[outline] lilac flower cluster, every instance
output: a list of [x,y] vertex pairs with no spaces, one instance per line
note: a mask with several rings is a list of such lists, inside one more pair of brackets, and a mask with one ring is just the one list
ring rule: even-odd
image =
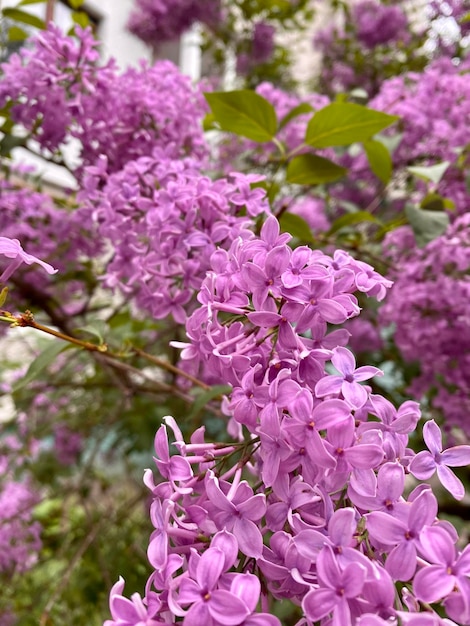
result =
[[150,311],[158,320],[171,314],[176,322],[184,324],[189,310],[194,306],[194,292],[198,291],[209,265],[210,257],[217,247],[227,248],[234,239],[251,237],[252,218],[270,210],[263,189],[251,189],[251,183],[259,179],[255,176],[238,174],[214,181],[201,175],[198,161],[191,159],[172,160],[165,152],[155,150],[152,157],[143,157],[127,164],[122,171],[108,177],[97,168],[89,168],[84,183],[83,201],[93,209],[100,236],[110,241],[113,247],[113,257],[105,269],[104,284],[112,289],[117,287],[134,298],[137,306]]
[[387,43],[408,39],[409,35],[408,28],[408,20],[406,15],[400,6],[388,6],[374,0],[362,0],[353,5],[351,12],[352,19],[357,36],[360,42],[368,48],[373,48],[378,45],[389,44]]
[[445,234],[420,249],[413,245],[412,233],[396,231],[385,242],[396,264],[395,283],[388,298],[381,309],[381,325],[395,325],[394,340],[406,361],[419,361],[421,373],[413,380],[410,391],[416,398],[433,390],[432,404],[445,412],[447,426],[458,425],[469,435],[468,415],[470,400],[468,393],[470,379],[469,310],[470,283],[469,279],[470,259],[470,216],[468,213],[457,219]]
[[[31,441],[27,444],[14,435],[3,434],[0,444],[0,576],[11,576],[15,573],[21,573],[29,569],[36,563],[39,550],[42,546],[41,537],[41,525],[33,518],[33,509],[39,501],[38,493],[33,490],[28,480],[20,479],[21,470],[35,455],[35,441]],[[25,432],[21,425],[20,429],[22,436]],[[0,619],[4,616],[2,612]]]
[[127,26],[130,32],[139,38],[146,44],[154,48],[158,47],[161,43],[176,39],[187,30],[196,22],[200,22],[210,25],[218,23],[221,18],[221,0],[136,0],[136,5],[130,16]]
[[[318,622],[337,626],[397,624],[446,624],[429,605],[440,603],[448,616],[460,624],[470,624],[469,548],[461,552],[456,547],[457,533],[449,523],[437,520],[437,502],[428,484],[419,485],[405,498],[405,474],[427,479],[435,471],[455,497],[462,498],[461,486],[449,467],[470,463],[470,445],[443,450],[439,430],[434,422],[427,423],[426,438],[430,451],[416,455],[408,446],[408,437],[421,417],[418,405],[410,400],[397,409],[363,383],[382,373],[376,367],[358,366],[347,347],[348,331],[329,328],[359,314],[355,291],[381,300],[391,284],[366,264],[338,251],[332,257],[305,247],[289,248],[289,234],[281,234],[276,218],[266,219],[259,236],[234,240],[229,250],[216,249],[198,297],[200,306],[187,320],[188,345],[180,344],[183,362],[213,383],[230,382],[233,390],[224,403],[233,442],[207,443],[201,426],[187,443],[174,419],[168,416],[155,437],[157,483],[149,469],[143,479],[153,495],[150,514],[155,529],[149,541],[148,557],[153,568],[143,600],[137,593],[129,600],[123,597],[123,579],[111,590],[109,626],[174,623],[222,625],[279,626],[279,619],[269,614],[269,598],[289,600],[301,608],[300,626]],[[402,596],[396,594],[396,582],[406,583]],[[175,453],[170,453],[169,427]]]
[[40,537],[41,525],[32,519],[32,510],[39,500],[36,493],[25,483],[18,482],[14,480],[4,480],[0,486],[0,574],[12,574],[16,572],[23,572],[32,567],[37,559],[37,554],[42,545]]
[[191,87],[189,79],[180,74],[171,62],[160,62],[151,67],[144,64],[138,69],[131,68],[120,74],[113,59],[105,65],[100,64],[96,41],[89,30],[77,30],[77,40],[67,37],[52,24],[47,30],[39,34],[25,47],[2,66],[3,75],[0,90],[0,107],[10,104],[13,121],[23,126],[40,145],[46,154],[57,153],[70,137],[80,140],[82,165],[94,165],[101,155],[106,154],[108,171],[118,171],[128,161],[150,153],[154,147],[163,147],[175,158],[191,153],[202,158],[207,153],[200,121],[206,110],[203,96]]
[[250,44],[250,51],[240,53],[237,57],[237,73],[243,75],[248,73],[252,68],[269,61],[274,53],[275,43],[274,41],[275,29],[274,25],[261,21],[255,24],[253,28],[252,37]]
[[397,61],[397,49],[402,51],[414,38],[419,40],[416,34],[411,32],[407,15],[399,2],[392,5],[373,0],[359,0],[343,13],[345,26],[334,24],[319,30],[314,37],[313,44],[314,48],[323,54],[322,65],[319,80],[323,91],[332,94],[357,88],[364,90],[371,96],[375,94],[383,80],[398,73],[401,65],[406,69],[421,61],[419,46],[407,48],[404,61]]
[[371,101],[370,107],[400,116],[403,130],[403,137],[393,156],[397,167],[412,164],[430,165],[446,161],[450,164],[439,186],[439,193],[453,200],[459,213],[468,210],[468,193],[465,180],[465,166],[460,155],[470,140],[470,87],[467,71],[463,68],[454,66],[449,60],[442,59],[429,66],[423,73],[411,73],[391,79],[383,83],[380,93]]
[[[29,251],[44,259],[51,259],[61,272],[65,272],[72,264],[76,270],[81,256],[93,256],[101,247],[93,240],[91,231],[85,232],[83,224],[90,220],[89,213],[84,209],[76,209],[71,207],[67,210],[57,207],[47,193],[39,192],[27,186],[24,181],[16,182],[9,178],[0,179],[0,230],[5,237],[20,240]],[[21,261],[29,265],[33,262],[40,263],[51,275],[51,266],[43,261],[29,260],[29,255],[22,253],[20,243],[12,244],[11,254],[16,258],[15,265],[20,265]],[[33,272],[29,278],[33,281],[41,281],[43,272]],[[18,249],[18,255],[12,248]],[[8,276],[13,273],[10,269]]]

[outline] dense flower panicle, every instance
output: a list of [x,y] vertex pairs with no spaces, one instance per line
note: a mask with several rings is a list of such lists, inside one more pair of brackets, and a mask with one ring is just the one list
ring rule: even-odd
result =
[[[289,599],[302,606],[305,624],[325,620],[337,626],[396,624],[398,615],[412,624],[413,616],[404,610],[405,605],[417,607],[423,595],[421,579],[437,577],[441,562],[457,564],[437,601],[466,625],[467,587],[467,553],[457,551],[455,529],[437,520],[437,502],[428,485],[420,485],[406,498],[404,493],[406,468],[420,459],[406,446],[420,416],[418,404],[406,401],[399,409],[361,383],[380,373],[375,367],[357,367],[340,330],[327,333],[327,323],[336,325],[359,314],[354,292],[360,290],[379,299],[391,285],[368,266],[339,251],[332,257],[305,247],[292,250],[275,217],[268,216],[258,236],[234,239],[228,250],[216,249],[198,295],[199,306],[186,321],[190,343],[183,347],[182,362],[214,385],[229,382],[233,389],[224,403],[234,443],[228,444],[205,442],[203,426],[186,442],[175,420],[167,416],[155,439],[156,463],[162,482],[156,482],[148,469],[144,479],[152,494],[151,518],[155,528],[149,544],[149,559],[155,570],[149,578],[145,599],[132,599],[148,620],[164,620],[166,616],[177,616],[185,624],[272,626],[278,619],[255,611],[260,597],[263,610],[269,597]],[[394,581],[415,580],[417,596],[396,601]],[[432,537],[435,529],[443,547],[435,552],[420,540],[421,535]],[[442,462],[455,462],[452,448]],[[440,618],[430,610],[431,623],[441,624]],[[329,361],[341,375],[330,374]],[[263,578],[261,587],[253,575]],[[255,477],[251,484],[244,475]]]
[[153,48],[157,48],[161,43],[176,39],[187,30],[196,22],[202,22],[210,26],[215,24],[221,19],[221,0],[136,0],[136,5],[130,16],[127,27],[131,32],[145,43]]
[[[442,59],[432,63],[423,73],[410,73],[390,79],[384,82],[380,91],[370,103],[370,107],[400,116],[403,132],[403,136],[393,155],[394,164],[398,168],[416,162],[422,165],[432,165],[446,161],[450,164],[437,188],[442,195],[451,199],[455,204],[458,212],[462,213],[468,210],[468,194],[465,181],[465,172],[461,162],[460,153],[470,141],[470,90],[467,70],[459,66],[455,66],[449,59]],[[423,191],[418,188],[417,197],[423,197]]]
[[368,48],[373,48],[378,45],[385,44],[399,40],[405,40],[409,37],[408,30],[408,19],[401,6],[385,6],[381,3],[374,0],[363,0],[360,2],[356,2],[352,8],[352,18],[357,34],[359,41]]
[[113,59],[104,65],[100,64],[97,44],[90,31],[77,29],[77,40],[66,36],[53,24],[30,41],[30,45],[11,57],[2,67],[3,73],[0,89],[0,106],[11,103],[13,120],[24,127],[40,145],[42,149],[55,153],[72,137],[80,141],[80,163],[75,173],[79,176],[84,165],[94,165],[101,155],[106,154],[108,171],[118,171],[129,161],[150,153],[154,147],[164,148],[175,158],[189,154],[203,158],[207,151],[200,122],[206,110],[205,102],[200,92],[192,88],[189,78],[182,75],[170,61],[157,62],[152,68],[144,64],[137,69],[131,68],[120,74]]
[[[10,290],[10,302],[14,302],[16,307],[24,307],[24,303],[34,300],[34,294],[52,294],[51,280],[45,272],[36,270],[34,265],[29,266],[35,256],[42,259],[41,263],[49,274],[55,274],[49,260],[62,275],[73,270],[77,276],[77,280],[65,282],[54,281],[54,297],[67,305],[70,312],[81,307],[86,293],[82,281],[78,279],[79,272],[86,264],[90,258],[94,258],[102,252],[103,248],[92,229],[85,230],[84,225],[90,223],[90,212],[84,208],[64,207],[60,200],[56,205],[48,194],[29,188],[23,183],[19,185],[8,179],[2,179],[0,183],[0,230],[5,237],[20,241],[22,246],[27,250],[27,254],[21,251],[16,244],[10,244],[10,253],[16,257],[9,257],[9,264],[4,273],[3,279],[8,278],[16,267],[22,265],[9,279],[15,288]],[[6,267],[2,261],[1,268]]]
[[[119,287],[124,293],[133,295],[138,306],[148,310],[158,319],[171,315],[179,323],[184,323],[188,312],[194,308],[193,292],[198,291],[209,267],[211,255],[219,248],[228,248],[232,240],[252,238],[250,218],[269,210],[263,191],[251,188],[252,177],[237,174],[229,178],[212,181],[200,174],[198,161],[193,159],[173,160],[166,152],[154,151],[153,157],[143,157],[126,165],[121,172],[105,177],[93,168],[88,171],[85,180],[86,191],[82,195],[88,207],[92,208],[100,235],[112,243],[114,254],[106,270],[104,284],[111,288]],[[241,216],[242,210],[246,210],[247,216]]]
[[445,411],[447,426],[458,425],[468,433],[468,423],[470,367],[468,339],[469,335],[469,290],[470,246],[469,229],[470,219],[468,214],[458,218],[445,234],[421,248],[409,244],[411,233],[406,230],[393,233],[385,243],[396,265],[395,284],[380,313],[380,321],[383,326],[395,324],[394,340],[406,361],[419,361],[421,371],[413,380],[409,391],[418,398],[430,390],[434,390],[432,402],[435,407]]
[[0,483],[0,573],[12,575],[17,572],[23,572],[32,567],[36,562],[38,553],[42,545],[40,537],[41,525],[33,519],[32,510],[39,500],[28,484],[6,479]]

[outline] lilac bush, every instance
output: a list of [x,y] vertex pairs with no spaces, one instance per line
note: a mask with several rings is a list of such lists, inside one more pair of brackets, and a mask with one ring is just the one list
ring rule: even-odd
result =
[[[53,200],[30,181],[1,181],[0,272],[20,294],[49,317],[51,327],[36,321],[33,313],[2,311],[2,320],[14,326],[27,326],[56,337],[26,370],[2,384],[20,409],[22,418],[5,426],[19,432],[0,457],[4,477],[0,480],[0,572],[8,594],[0,602],[0,621],[27,615],[41,623],[77,621],[102,602],[97,587],[110,589],[108,626],[174,624],[220,626],[296,626],[470,625],[470,580],[465,528],[439,512],[439,481],[454,501],[466,503],[463,468],[470,464],[470,446],[465,443],[467,318],[466,105],[465,64],[434,63],[425,71],[383,82],[373,108],[399,114],[403,137],[393,156],[397,171],[390,188],[348,140],[308,141],[310,122],[330,100],[322,94],[292,95],[266,82],[257,87],[267,116],[253,117],[264,140],[251,139],[246,127],[211,153],[199,124],[208,107],[200,93],[167,62],[119,73],[113,61],[103,65],[90,32],[77,29],[75,40],[51,26],[4,65],[0,101],[24,134],[13,137],[51,161],[62,164],[62,150],[71,137],[79,142],[80,163],[68,167],[77,180],[77,192]],[[438,189],[453,199],[458,208],[449,231],[419,249],[410,228],[394,228],[387,219],[403,219],[392,193],[401,187],[415,203],[438,187],[408,180],[409,165],[429,166],[443,160],[450,162]],[[359,43],[373,54],[387,45],[401,46],[408,38],[407,18],[399,6],[357,2],[352,10]],[[390,325],[396,326],[395,340],[405,359],[421,359],[421,372],[412,382],[410,398],[425,396],[421,445],[421,408],[417,402],[391,390],[385,371]],[[140,6],[155,13],[145,26],[174,37],[205,5],[153,3]],[[333,160],[348,167],[312,192],[307,181],[284,174],[298,156]],[[141,515],[152,528],[146,551],[151,574],[139,560],[146,529],[133,507],[146,498],[131,481],[154,432],[155,468],[144,473],[148,509]],[[251,44],[260,62],[273,54],[273,31],[268,18],[257,23]],[[386,275],[368,263],[374,254],[378,263],[389,262]],[[375,140],[372,132],[358,138],[362,149]],[[352,115],[380,115],[352,104]],[[46,281],[36,265],[59,278]],[[366,214],[375,230],[368,231],[360,220]],[[269,102],[274,105],[274,132],[271,127]],[[372,204],[380,191],[384,206]],[[383,334],[373,312],[378,307]]]

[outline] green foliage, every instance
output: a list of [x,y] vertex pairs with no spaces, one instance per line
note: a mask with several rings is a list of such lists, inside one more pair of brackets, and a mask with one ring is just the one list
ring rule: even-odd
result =
[[325,148],[335,146],[342,146],[357,142],[363,142],[370,139],[374,135],[399,120],[397,116],[393,116],[352,103],[335,102],[316,112],[308,125],[306,134],[305,143],[316,148]]
[[418,246],[423,246],[443,234],[449,225],[449,216],[445,213],[421,209],[410,205],[405,208],[406,215],[413,230]]
[[39,29],[45,29],[45,22],[38,17],[16,8],[4,8],[2,11],[2,16],[8,18],[16,22],[29,25]]
[[70,348],[69,344],[59,341],[52,340],[48,341],[48,345],[30,365],[24,377],[15,383],[13,390],[15,392],[30,384],[33,381],[46,369],[52,364],[60,353]]
[[377,140],[368,140],[363,142],[363,146],[372,172],[386,185],[391,179],[393,169],[393,165],[389,150],[387,148],[383,143]]
[[290,160],[287,167],[286,178],[287,182],[304,185],[313,185],[332,182],[342,177],[347,173],[347,169],[338,165],[326,158],[312,154],[302,154]]
[[227,92],[213,92],[204,94],[213,114],[221,129],[232,132],[258,142],[266,142],[272,140],[276,133],[277,127],[277,120],[274,108],[267,100],[253,91],[245,90]]
[[302,242],[314,244],[315,240],[312,234],[310,227],[304,219],[297,215],[287,212],[285,212],[281,215],[279,220],[282,232],[287,232]]

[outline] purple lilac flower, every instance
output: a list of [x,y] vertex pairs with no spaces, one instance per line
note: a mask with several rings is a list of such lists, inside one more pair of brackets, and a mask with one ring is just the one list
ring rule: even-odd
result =
[[421,451],[413,458],[410,464],[410,472],[417,478],[421,480],[428,480],[437,470],[437,476],[444,487],[457,499],[461,500],[465,494],[465,488],[462,483],[449,468],[448,466],[455,467],[470,465],[470,446],[466,445],[455,446],[442,451],[442,435],[440,430],[434,420],[430,420],[423,426],[423,436],[429,451]]
[[29,265],[36,263],[40,265],[45,269],[47,273],[52,274],[56,273],[58,270],[54,269],[51,265],[30,254],[26,253],[21,246],[20,242],[16,239],[10,239],[6,237],[0,237],[0,254],[10,260],[6,268],[0,276],[0,282],[4,282],[9,279],[12,274],[19,268],[23,262]]
[[321,397],[342,394],[345,399],[353,409],[359,409],[366,403],[368,396],[367,390],[358,382],[367,380],[375,376],[384,374],[378,368],[370,366],[363,366],[356,369],[356,364],[355,359],[350,351],[342,347],[337,347],[331,359],[332,363],[343,376],[329,375],[324,377],[316,384],[315,389],[316,394]]

